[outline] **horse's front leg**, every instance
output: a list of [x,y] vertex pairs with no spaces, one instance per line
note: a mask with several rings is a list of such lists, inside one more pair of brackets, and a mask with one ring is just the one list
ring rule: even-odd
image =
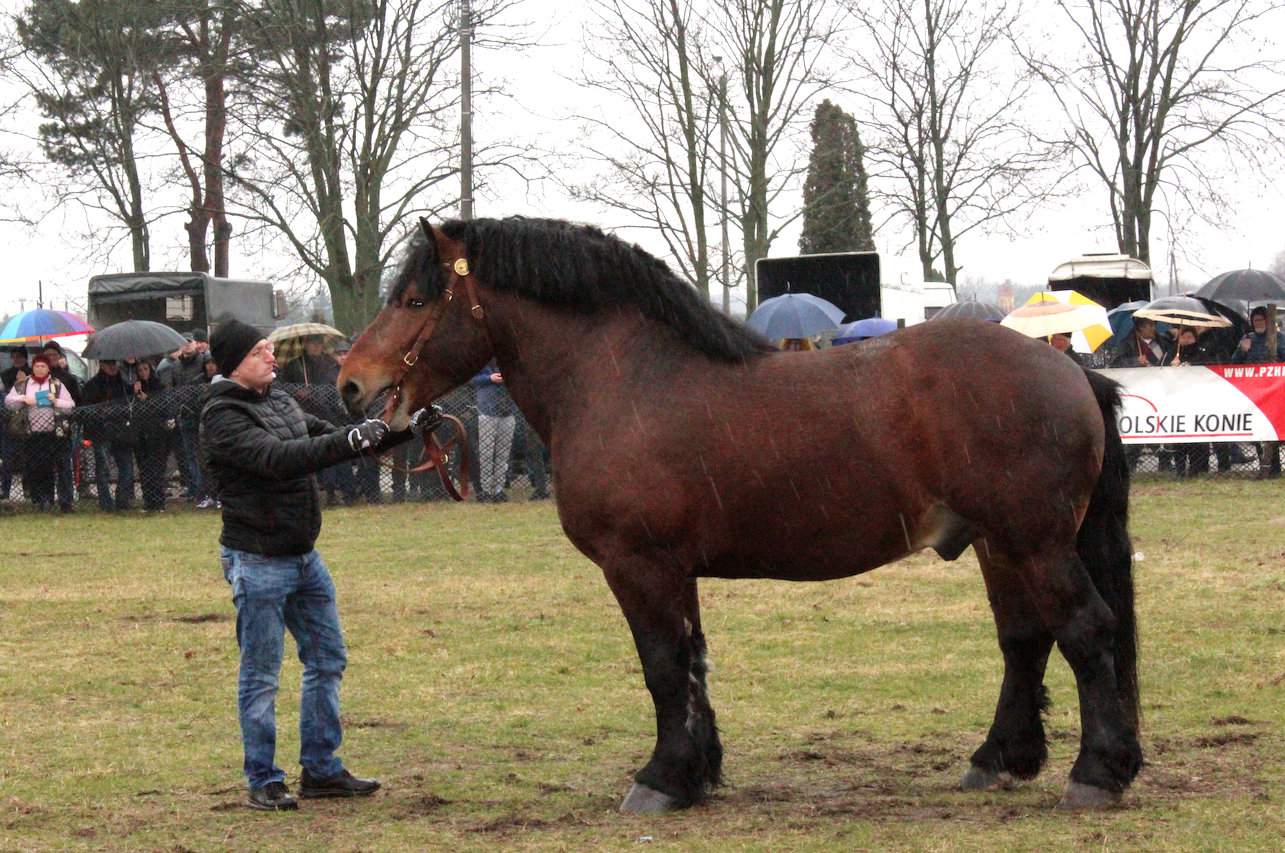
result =
[[635,774],[635,783],[620,808],[627,813],[654,813],[684,808],[698,802],[716,781],[718,762],[709,760],[715,752],[722,758],[714,732],[713,714],[704,695],[703,675],[704,661],[700,661],[700,678],[692,671],[696,658],[693,638],[697,629],[687,613],[695,597],[694,583],[675,567],[633,556],[605,564],[603,573],[627,620],[643,667],[645,682],[656,706],[657,742],[649,762]]

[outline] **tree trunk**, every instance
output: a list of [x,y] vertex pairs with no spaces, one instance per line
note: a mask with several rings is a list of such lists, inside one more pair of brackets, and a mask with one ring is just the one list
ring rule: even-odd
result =
[[[235,13],[230,5],[224,10],[217,46],[202,53],[205,87],[205,152],[203,157],[205,193],[204,210],[214,227],[214,276],[228,278],[230,266],[230,237],[233,229],[226,216],[226,202],[224,190],[223,152],[227,121],[225,81],[228,55],[235,23]],[[208,35],[203,33],[205,43],[209,45]]]

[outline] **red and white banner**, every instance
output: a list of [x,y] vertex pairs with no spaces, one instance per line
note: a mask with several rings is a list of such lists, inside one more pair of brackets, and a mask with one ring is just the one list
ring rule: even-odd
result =
[[1276,441],[1285,435],[1285,363],[1102,370],[1103,374],[1121,383],[1123,404],[1118,420],[1120,433],[1125,444]]

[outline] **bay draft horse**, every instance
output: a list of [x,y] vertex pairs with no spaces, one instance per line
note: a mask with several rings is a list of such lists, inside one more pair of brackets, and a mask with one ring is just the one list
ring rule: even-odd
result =
[[812,352],[777,352],[743,326],[714,311],[661,261],[594,228],[550,220],[515,218],[422,225],[381,312],[354,345],[337,381],[348,407],[358,413],[392,387],[384,418],[400,429],[411,411],[462,384],[494,356],[518,407],[552,452],[560,524],[576,547],[600,567],[629,624],[657,714],[656,746],[620,808],[629,813],[689,807],[721,782],[722,749],[706,687],[707,662],[697,594],[698,577],[828,580],[860,574],[927,547],[951,561],[973,544],[985,579],[1005,668],[993,724],[961,782],[965,789],[993,789],[1036,776],[1048,756],[1042,719],[1045,665],[1055,643],[1072,668],[1078,688],[1082,737],[1062,806],[1099,807],[1117,802],[1141,766],[1131,550],[1127,529],[1128,471],[1116,427],[1117,385],[1080,367],[1046,344],[983,321],[938,320],[860,344]]

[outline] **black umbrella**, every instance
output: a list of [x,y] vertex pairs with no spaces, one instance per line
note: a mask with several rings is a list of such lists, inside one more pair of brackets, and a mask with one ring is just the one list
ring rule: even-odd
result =
[[1250,269],[1244,269],[1226,272],[1216,276],[1191,295],[1227,305],[1243,312],[1249,302],[1272,302],[1285,303],[1285,279],[1270,272]]
[[173,352],[185,344],[186,339],[174,329],[158,322],[142,320],[127,320],[106,327],[93,334],[83,352],[84,357],[102,360],[117,360],[133,357],[142,357]]
[[957,319],[967,318],[995,322],[1000,322],[1005,317],[1005,313],[999,307],[992,304],[970,299],[944,306],[929,319],[933,320],[950,318]]

